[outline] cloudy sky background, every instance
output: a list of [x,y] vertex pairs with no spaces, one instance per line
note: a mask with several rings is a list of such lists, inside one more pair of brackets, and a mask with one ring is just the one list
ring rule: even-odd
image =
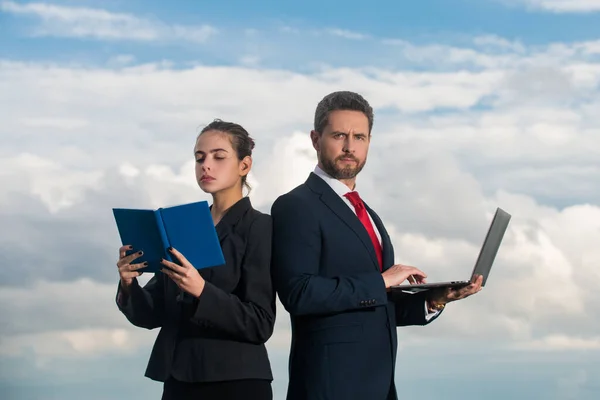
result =
[[[600,393],[600,317],[600,186],[600,0],[472,0],[404,2],[306,1],[283,5],[271,0],[249,5],[242,1],[200,2],[118,1],[61,0],[50,3],[0,1],[0,316],[0,390],[4,399],[67,400],[85,397],[92,400],[160,398],[161,385],[142,377],[156,332],[131,327],[113,305],[118,276],[115,265],[119,240],[111,212],[111,207],[157,207],[208,198],[194,184],[192,148],[197,131],[215,117],[242,123],[256,139],[252,202],[267,213],[275,197],[303,182],[316,161],[308,136],[316,103],[327,93],[342,89],[360,91],[375,107],[376,117],[369,161],[358,182],[363,197],[381,214],[393,238],[398,262],[414,264],[427,272],[431,280],[467,277],[497,205],[514,215],[487,288],[477,296],[449,306],[442,317],[429,327],[400,328],[397,382],[403,398],[488,399],[596,399]],[[280,308],[276,332],[268,344],[275,374],[276,399],[283,399],[287,383],[288,315]]]

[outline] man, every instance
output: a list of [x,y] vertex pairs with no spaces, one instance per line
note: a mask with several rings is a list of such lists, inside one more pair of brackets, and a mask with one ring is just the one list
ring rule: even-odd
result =
[[373,110],[363,96],[350,92],[335,92],[326,96],[317,106],[311,139],[318,156],[318,165],[304,183],[276,200],[271,209],[273,221],[273,251],[272,268],[274,280],[281,302],[291,315],[292,339],[289,366],[288,400],[380,400],[397,398],[394,379],[397,345],[396,326],[425,325],[437,318],[446,304],[473,294],[481,289],[482,277],[477,277],[475,283],[462,289],[402,296],[392,293],[389,288],[406,280],[424,282],[427,275],[416,268],[394,263],[394,253],[391,241],[380,217],[361,200],[355,186],[356,177],[366,163],[373,123]]

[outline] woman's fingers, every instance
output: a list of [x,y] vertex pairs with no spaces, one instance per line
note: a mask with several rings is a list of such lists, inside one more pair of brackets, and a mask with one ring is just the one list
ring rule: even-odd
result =
[[120,274],[120,278],[127,281],[140,276],[144,273],[140,271],[125,271]]
[[181,277],[168,268],[162,268],[161,271],[177,284],[180,278]]
[[140,269],[144,268],[148,265],[147,261],[142,263],[128,264],[124,264],[119,267],[119,273],[122,279],[130,279],[134,277],[140,276],[142,273]]
[[127,252],[128,250],[132,250],[132,246],[130,245],[125,245],[119,248],[119,259],[121,259],[127,256]]
[[119,271],[126,272],[132,271],[136,271],[147,266],[148,265],[147,261],[142,263],[128,264],[123,264],[119,267]]
[[164,259],[160,262],[171,271],[179,275],[185,275],[187,268],[174,263]]
[[128,265],[130,271],[135,271],[148,266],[148,263],[146,262],[141,262],[143,263],[129,264]]
[[121,258],[118,260],[117,265],[119,267],[123,266],[121,265],[132,264],[130,263],[143,255],[143,251],[139,251],[137,252],[132,254]]
[[167,250],[176,257],[175,258],[179,261],[181,266],[186,267],[190,267],[191,265],[185,256],[182,254],[176,249],[172,247],[171,247]]

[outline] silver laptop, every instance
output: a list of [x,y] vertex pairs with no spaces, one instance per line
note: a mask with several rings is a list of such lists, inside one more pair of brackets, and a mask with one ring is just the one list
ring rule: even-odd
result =
[[467,280],[435,283],[415,284],[404,284],[390,287],[392,290],[412,294],[435,288],[447,287],[460,288],[468,285],[472,282],[474,275],[483,275],[483,281],[482,286],[485,286],[488,277],[497,253],[510,220],[512,216],[500,208],[497,208],[476,262],[470,278]]

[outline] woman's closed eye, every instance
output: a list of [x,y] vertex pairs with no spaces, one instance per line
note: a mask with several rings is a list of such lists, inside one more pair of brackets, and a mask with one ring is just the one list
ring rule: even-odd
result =
[[[221,156],[215,156],[214,159],[218,161],[224,160],[227,157]],[[195,160],[197,161],[195,162],[199,163],[203,163],[205,160],[205,158],[200,158]]]

